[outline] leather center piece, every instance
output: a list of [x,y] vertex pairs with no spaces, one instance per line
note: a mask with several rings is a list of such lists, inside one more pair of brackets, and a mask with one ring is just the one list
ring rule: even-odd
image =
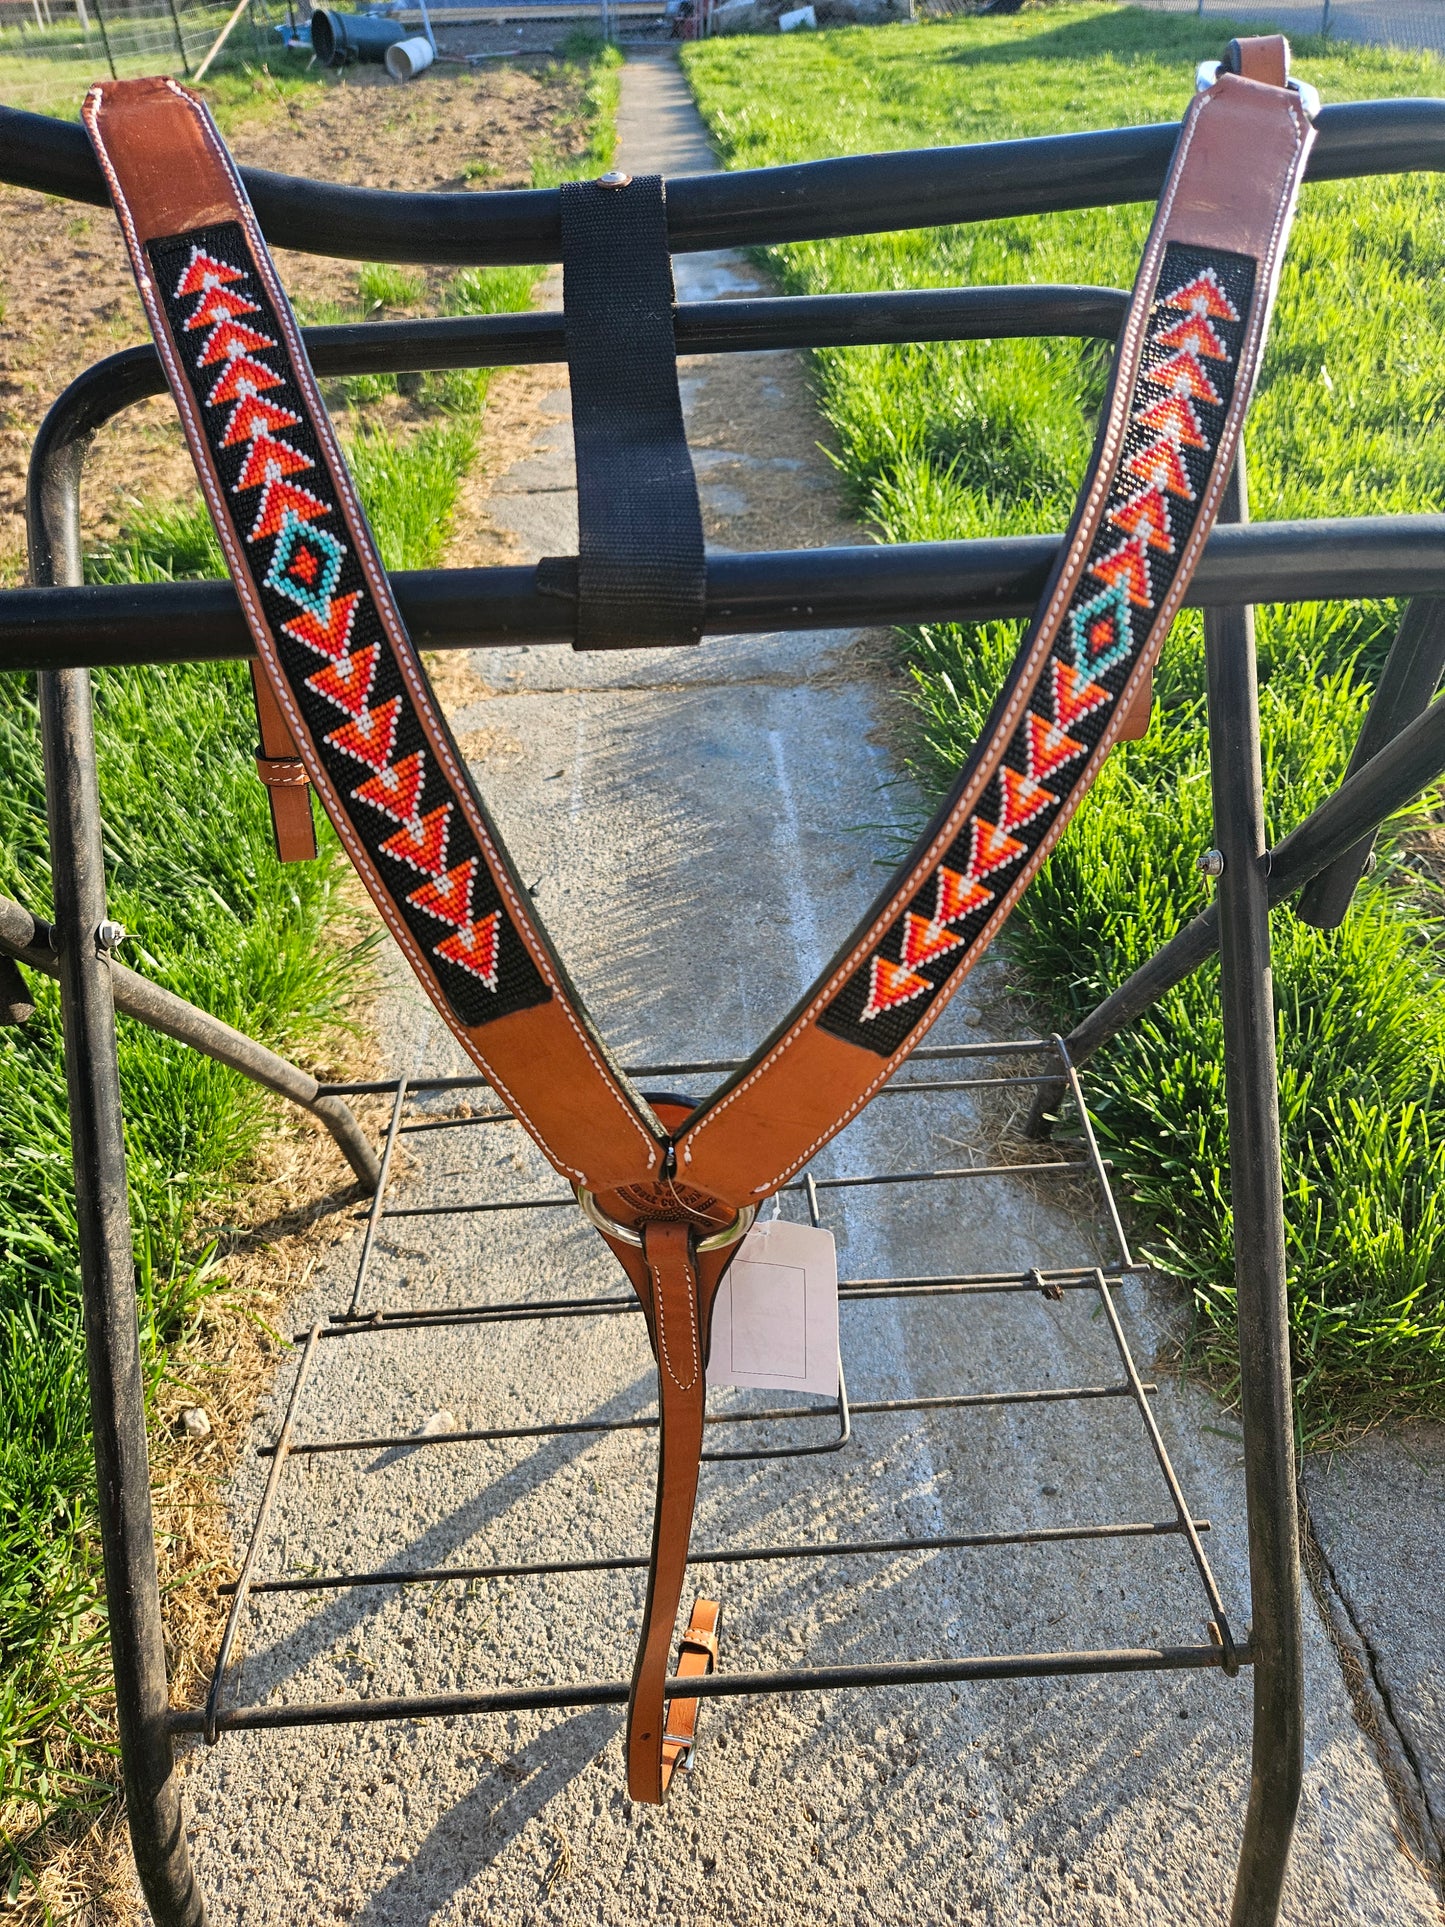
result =
[[621,1187],[614,1193],[622,1208],[613,1214],[625,1223],[630,1217],[649,1222],[659,1222],[685,1218],[695,1222],[699,1229],[720,1228],[735,1216],[734,1209],[706,1193],[685,1184],[665,1180],[655,1183],[640,1183]]

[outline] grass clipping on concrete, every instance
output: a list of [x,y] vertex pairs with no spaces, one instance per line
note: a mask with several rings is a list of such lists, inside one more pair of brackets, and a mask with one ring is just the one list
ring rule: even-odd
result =
[[[1322,935],[1280,909],[1273,920],[1292,1322],[1303,1433],[1318,1440],[1389,1415],[1445,1414],[1445,1012],[1438,888],[1420,866],[1419,837],[1397,823],[1340,931]],[[1218,57],[1234,24],[1075,5],[998,18],[690,46],[686,70],[729,165],[751,167],[866,151],[1019,137],[1178,119],[1199,58]],[[1246,435],[1255,518],[1435,511],[1445,507],[1445,432],[1439,412],[1445,318],[1445,205],[1432,175],[1307,186],[1286,265],[1272,338]],[[1066,341],[997,341],[818,353],[820,395],[861,507],[890,541],[950,539],[1065,527],[1087,461],[1109,361],[1100,346]],[[1212,838],[1200,620],[1186,611],[1165,646],[1148,739],[1116,749],[1057,851],[1014,915],[1005,942],[1054,1022],[1066,1029],[1203,907],[1208,890],[1193,866]],[[1096,1119],[1152,1258],[1192,1286],[1200,1345],[1227,1374],[1234,1291],[1218,971],[1212,962],[1166,998],[1090,1067]],[[787,247],[771,256],[788,289],[801,292],[1034,282],[1132,285],[1153,208],[1133,206]],[[1269,833],[1275,841],[1338,784],[1399,613],[1395,603],[1350,603],[1260,611],[1261,712]],[[941,787],[971,748],[1018,643],[1016,623],[924,628],[903,638],[917,693],[924,773]],[[1303,40],[1294,65],[1329,101],[1445,92],[1445,68],[1434,58]]]

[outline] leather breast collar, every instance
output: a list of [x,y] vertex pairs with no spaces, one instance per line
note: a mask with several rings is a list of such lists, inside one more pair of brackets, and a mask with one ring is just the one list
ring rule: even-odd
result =
[[[664,1739],[667,1674],[697,1486],[710,1318],[715,1291],[756,1208],[861,1110],[933,1024],[1036,874],[1134,710],[1147,709],[1150,671],[1216,517],[1257,370],[1312,129],[1280,38],[1233,44],[1233,66],[1197,95],[1185,117],[1118,344],[1093,456],[1061,556],[975,751],[910,855],[816,984],[739,1073],[697,1108],[642,1098],[616,1066],[573,990],[479,796],[403,625],[253,210],[203,103],[170,79],[104,83],[90,90],[83,116],[114,200],[150,324],[274,704],[339,835],[401,948],[450,1028],[582,1202],[639,1293],[657,1358],[662,1432],[652,1564],[629,1713],[628,1784],[633,1799],[660,1801],[680,1748]],[[289,791],[297,776],[265,706],[264,757]]]

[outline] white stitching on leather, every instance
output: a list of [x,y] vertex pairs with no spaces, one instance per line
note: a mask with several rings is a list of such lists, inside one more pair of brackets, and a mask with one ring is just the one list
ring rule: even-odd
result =
[[[781,1041],[677,1143],[684,1165],[692,1163],[692,1144],[802,1037],[833,992],[879,941],[953,839],[999,764],[1012,736],[1012,723],[1036,686],[1063,611],[1096,534],[1098,511],[1112,481],[1139,376],[1140,336],[1152,312],[1153,300],[1130,315],[1121,356],[1134,358],[1130,380],[1116,386],[1095,481],[1076,519],[1076,534],[1012,697],[972,778],[907,879]],[[1213,510],[1229,478],[1244,416],[1258,371],[1247,385],[1237,385],[1217,443],[1213,477],[1173,581],[1103,735],[1036,851],[999,903],[954,976],[944,984],[906,1040],[863,1091],[795,1161],[749,1191],[752,1197],[765,1197],[796,1172],[861,1110],[918,1044],[980,960],[1025,888],[1030,884],[1067,825],[1127,717],[1129,703],[1157,659],[1165,636],[1186,592],[1193,560],[1212,531]],[[1155,286],[1167,240],[1165,231],[1195,136],[1214,95],[1197,95],[1140,267],[1138,285]],[[1273,301],[1272,281],[1282,228],[1295,196],[1280,204],[1260,264],[1259,290],[1238,360],[1242,369],[1256,349]],[[1297,159],[1303,140],[1304,111],[1286,95]]]
[[[592,1189],[596,1182],[585,1171],[566,1164],[446,1003],[430,966],[401,919],[339,801],[275,658],[269,626],[256,598],[249,560],[234,542],[227,507],[211,474],[209,447],[170,344],[168,327],[123,190],[100,128],[103,94],[88,96],[84,111],[135,263],[140,291],[196,463],[199,478],[255,641],[314,784],[352,860],[395,938],[450,1030],[512,1108],[553,1166]],[[450,752],[450,732],[434,707],[429,687],[369,542],[356,540],[365,519],[281,287],[239,176],[226,149],[214,139],[208,119],[186,91],[168,79],[165,85],[193,114],[205,144],[233,184],[237,216],[249,239],[259,279],[268,289],[297,380],[315,415],[313,427],[348,520],[352,540],[395,657],[416,703],[432,724],[463,813],[515,915],[518,931],[604,1086],[647,1149],[646,1174],[656,1169],[662,1153],[600,1058],[560,986],[547,951],[519,899],[506,868],[473,803],[470,784]]]
[[696,1299],[697,1294],[696,1279],[689,1249],[684,1261],[684,1274],[688,1292],[689,1340],[691,1374],[685,1382],[680,1378],[672,1362],[667,1342],[663,1293],[661,1282],[661,1267],[649,1257],[647,1261],[653,1289],[653,1300],[660,1354],[669,1376],[682,1392],[690,1390],[697,1380],[700,1362]]

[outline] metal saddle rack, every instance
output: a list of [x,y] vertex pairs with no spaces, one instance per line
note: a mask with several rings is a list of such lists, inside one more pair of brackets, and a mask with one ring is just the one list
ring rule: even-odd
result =
[[[1023,1165],[1041,1183],[1058,1168],[1095,1183],[1116,1243],[1112,1259],[985,1275],[847,1280],[841,1303],[1015,1294],[1101,1312],[1116,1350],[1115,1379],[1049,1391],[1048,1400],[1131,1400],[1166,1491],[1159,1516],[1038,1533],[980,1533],[843,1544],[695,1547],[692,1565],[994,1548],[1051,1537],[1179,1540],[1203,1590],[1208,1635],[1169,1647],[901,1658],[890,1664],[679,1676],[668,1691],[678,1701],[1010,1678],[1201,1668],[1229,1692],[1254,1689],[1253,1768],[1233,1913],[1235,1927],[1275,1922],[1303,1771],[1301,1607],[1268,908],[1305,890],[1297,911],[1326,926],[1342,917],[1378,827],[1445,772],[1445,705],[1432,703],[1445,643],[1445,517],[1379,517],[1250,526],[1241,460],[1186,600],[1205,611],[1218,900],[1067,1037],[925,1050],[889,1093],[927,1104],[931,1092],[1007,1084],[1033,1089],[1040,1134],[1064,1097],[1073,1099],[1087,1157]],[[132,348],[90,368],[56,401],[33,447],[28,496],[32,587],[0,593],[0,667],[38,673],[57,919],[51,931],[0,919],[0,951],[52,957],[62,990],[101,1515],[129,1824],[152,1915],[164,1927],[197,1927],[205,1910],[192,1873],[174,1766],[175,1740],[275,1727],[625,1703],[622,1679],[315,1702],[232,1704],[232,1654],[248,1601],[264,1594],[646,1567],[645,1558],[285,1576],[264,1569],[267,1520],[288,1461],[433,1441],[311,1438],[300,1421],[307,1374],[322,1348],[437,1326],[617,1318],[639,1309],[626,1297],[372,1306],[368,1272],[381,1220],[416,1208],[387,1203],[392,1146],[409,1130],[511,1128],[508,1106],[465,1119],[416,1111],[438,1080],[398,1081],[351,1305],[307,1334],[205,1707],[171,1706],[161,1633],[115,1048],[113,967],[98,934],[107,917],[88,672],[104,664],[245,658],[252,646],[230,583],[82,587],[79,492],[85,449],[99,425],[166,384],[155,348]],[[1151,1411],[1114,1299],[1131,1254],[1089,1123],[1077,1066],[1206,958],[1220,956],[1228,1081],[1251,1588],[1249,1611],[1229,1613]],[[668,181],[664,240],[673,253],[953,223],[1153,198],[1168,170],[1179,132],[1171,125]],[[1060,545],[1047,537],[709,557],[690,594],[700,635],[1029,615]],[[1251,604],[1385,595],[1413,596],[1340,789],[1270,851],[1265,838]],[[1114,337],[1128,298],[1112,289],[1028,287],[737,301],[671,309],[676,354],[1037,334]],[[556,260],[564,254],[565,202],[557,191],[471,195],[380,193],[251,172],[243,180],[272,244],[359,258],[479,265]],[[400,574],[393,588],[417,645],[433,649],[577,642],[582,563]],[[540,314],[306,329],[310,363],[323,375],[586,359],[563,316]],[[918,1403],[961,1414],[978,1405],[1040,1402],[1038,1394],[1007,1387],[914,1401],[879,1400],[709,1413],[713,1462],[846,1450],[854,1424]],[[1323,108],[1308,179],[1445,167],[1445,102],[1407,101]],[[0,109],[0,179],[97,204],[107,199],[99,168],[79,128]],[[786,1188],[818,1224],[829,1187],[966,1182],[995,1170],[817,1173],[805,1166]],[[552,1195],[475,1199],[458,1209],[501,1212],[575,1205]],[[727,1064],[650,1066],[637,1077],[725,1076]],[[518,1434],[500,1425],[434,1441],[482,1444]],[[558,1414],[548,1435],[614,1425]],[[358,1087],[286,1094],[339,1104]],[[613,1427],[647,1432],[645,1415]]]

